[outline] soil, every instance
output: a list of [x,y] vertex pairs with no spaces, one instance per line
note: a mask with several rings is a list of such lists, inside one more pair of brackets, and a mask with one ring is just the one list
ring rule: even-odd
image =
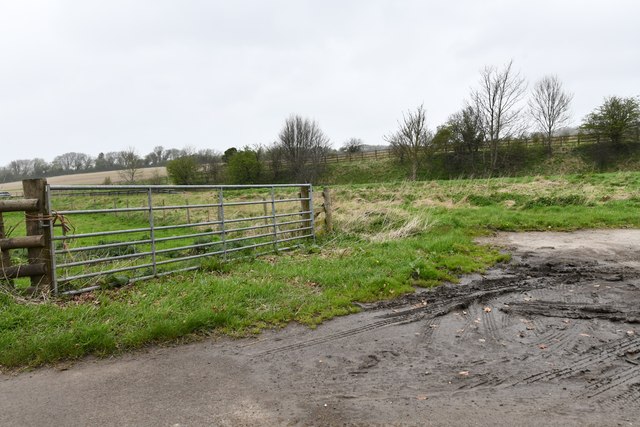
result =
[[156,348],[107,360],[88,359],[71,366],[41,369],[27,373],[0,376],[0,425],[456,425],[526,425],[599,426],[638,425],[640,417],[640,230],[609,230],[568,233],[535,233],[499,234],[482,242],[501,246],[513,254],[513,261],[482,274],[466,277],[459,283],[417,292],[392,301],[366,305],[361,313],[329,321],[314,330],[297,325],[264,333],[253,339],[219,339],[171,348]]

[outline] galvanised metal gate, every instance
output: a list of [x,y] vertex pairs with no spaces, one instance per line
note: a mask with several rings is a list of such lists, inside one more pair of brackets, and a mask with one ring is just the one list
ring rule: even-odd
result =
[[51,230],[51,246],[54,293],[70,294],[197,269],[203,266],[215,269],[217,264],[238,257],[250,257],[287,250],[297,246],[297,240],[315,239],[314,228],[313,193],[311,184],[292,184],[288,185],[211,185],[183,186],[127,185],[73,186],[47,185],[49,210],[53,219]]

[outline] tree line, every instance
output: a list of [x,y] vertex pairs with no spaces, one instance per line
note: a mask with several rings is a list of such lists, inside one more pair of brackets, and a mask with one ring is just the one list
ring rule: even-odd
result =
[[172,182],[178,184],[204,184],[221,183],[242,184],[295,181],[303,183],[316,181],[324,173],[327,155],[333,152],[330,141],[315,121],[296,115],[287,118],[276,142],[266,145],[257,145],[240,149],[233,147],[228,149],[222,154],[210,149],[197,150],[190,148],[180,149],[166,149],[159,145],[151,152],[141,157],[133,146],[123,151],[102,153],[95,157],[83,153],[71,152],[57,156],[50,163],[41,158],[22,160],[15,160],[0,169],[0,182],[7,182],[26,178],[118,170],[122,181],[132,183],[139,181],[140,169],[147,167],[166,166],[168,174]]
[[333,152],[330,141],[315,121],[295,114],[286,119],[276,141],[270,144],[238,149],[234,147],[226,150],[216,162],[203,166],[202,161],[195,156],[184,156],[167,163],[167,172],[172,181],[177,184],[219,183],[246,184],[277,182],[297,182],[301,183],[316,182],[325,172],[327,155]]
[[[157,146],[149,153],[143,156],[139,155],[134,147],[130,147],[123,151],[103,152],[94,157],[84,153],[70,152],[56,156],[53,161],[48,162],[41,158],[14,160],[4,167],[0,167],[0,182],[7,182],[21,179],[82,173],[133,169],[137,170],[144,167],[163,166],[169,161],[186,155],[190,149],[166,149],[161,146]],[[212,150],[200,150],[199,155],[206,156]]]
[[[488,66],[481,71],[478,83],[470,92],[462,107],[433,131],[428,125],[426,108],[422,105],[403,114],[396,130],[383,137],[399,164],[407,169],[407,178],[415,180],[423,168],[442,167],[452,176],[475,175],[490,175],[503,172],[526,157],[519,142],[536,140],[546,156],[554,155],[553,139],[570,123],[573,95],[566,90],[557,76],[547,75],[538,80],[528,92],[528,82],[513,67],[512,61],[502,67]],[[228,149],[223,153],[208,149],[167,149],[159,145],[142,157],[131,147],[122,151],[101,153],[95,157],[82,153],[71,152],[56,156],[51,163],[39,158],[13,161],[0,169],[0,183],[26,178],[101,171],[119,170],[121,179],[130,183],[137,181],[138,173],[144,167],[165,166],[172,182],[178,184],[199,184],[220,183],[243,184],[277,182],[317,182],[326,171],[326,156],[336,152],[316,121],[293,114],[285,122],[276,140],[270,144]],[[599,163],[605,163],[608,156],[630,141],[639,142],[640,105],[639,98],[610,96],[583,119],[578,131],[596,137],[598,143],[595,155]],[[364,142],[357,138],[349,138],[339,150],[352,154],[363,150]],[[514,142],[505,146],[504,141]]]
[[[528,154],[521,143],[532,139],[539,142],[547,157],[554,154],[553,139],[571,120],[570,110],[573,94],[566,91],[557,76],[551,75],[544,76],[534,84],[529,94],[526,79],[513,69],[513,63],[509,62],[501,68],[490,66],[481,71],[478,86],[472,89],[461,109],[450,116],[446,122],[433,131],[428,127],[426,110],[423,105],[405,113],[398,122],[398,129],[385,137],[398,161],[408,166],[408,178],[415,180],[421,168],[437,166],[449,172],[449,176],[474,175],[491,175],[509,170],[509,165],[520,162]],[[622,149],[624,142],[639,143],[640,119],[640,103],[637,98],[627,98],[611,96],[584,118],[577,131],[594,136],[597,141],[596,161],[602,166],[611,153]],[[433,165],[436,158],[441,165]]]

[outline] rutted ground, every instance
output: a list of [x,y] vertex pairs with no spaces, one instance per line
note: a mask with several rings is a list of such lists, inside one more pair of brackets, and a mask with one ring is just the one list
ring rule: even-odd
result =
[[330,321],[313,331],[297,325],[247,340],[222,340],[161,349],[106,360],[88,360],[64,370],[42,369],[29,373],[0,377],[0,425],[125,425],[277,425],[370,425],[375,423],[405,425],[634,425],[640,417],[640,230],[502,234],[485,243],[505,245],[514,255],[513,262],[482,275],[472,276],[457,285],[448,285],[412,294],[394,301],[365,306],[362,313]]

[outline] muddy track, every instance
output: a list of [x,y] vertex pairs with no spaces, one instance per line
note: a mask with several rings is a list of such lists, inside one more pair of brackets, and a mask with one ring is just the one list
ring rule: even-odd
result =
[[[359,334],[394,325],[399,325],[421,321],[428,321],[456,310],[465,309],[475,302],[486,301],[501,295],[533,289],[536,285],[533,281],[522,278],[508,278],[483,280],[481,284],[474,284],[463,288],[453,285],[439,287],[432,290],[409,295],[399,300],[381,303],[367,308],[371,311],[378,311],[383,308],[398,307],[410,307],[402,309],[396,309],[375,317],[379,319],[358,327],[323,336],[315,337],[309,340],[270,349],[255,355],[259,356],[288,351],[321,344],[350,337]],[[484,323],[489,335],[496,335],[498,327],[495,323],[494,316],[483,316],[484,319],[489,318]]]
[[[615,281],[620,281],[621,274],[599,269],[592,263],[566,265],[547,262],[543,267],[533,268],[526,264],[522,265],[510,266],[503,276],[498,278],[480,278],[463,286],[455,285],[447,285],[407,295],[396,300],[365,306],[366,311],[392,310],[375,317],[379,319],[354,328],[296,343],[270,349],[255,355],[260,356],[312,346],[346,338],[385,327],[421,321],[429,321],[457,310],[463,310],[474,304],[486,303],[486,312],[478,317],[481,321],[485,335],[494,340],[500,339],[502,329],[510,325],[510,314],[579,319],[602,319],[632,323],[640,323],[640,312],[631,307],[616,307],[608,305],[597,305],[565,301],[572,296],[562,295],[563,302],[551,301],[528,301],[527,292],[536,290],[540,296],[549,288],[566,285],[566,277],[573,284],[604,277],[608,278],[615,277]],[[525,301],[511,301],[493,307],[490,302],[498,297],[512,294],[525,294]],[[568,333],[556,330],[553,335],[546,338],[552,342],[561,341]],[[498,309],[503,313],[497,313],[494,309]]]
[[[351,359],[331,371],[333,375],[347,374],[354,394],[381,395],[380,385],[385,383],[385,372],[397,370],[397,365],[408,364],[411,368],[395,373],[395,380],[410,390],[422,390],[427,382],[433,399],[476,400],[479,393],[500,396],[506,401],[536,398],[551,412],[564,413],[570,407],[595,405],[603,411],[625,411],[640,414],[640,339],[635,328],[640,321],[640,270],[608,261],[604,262],[568,253],[562,255],[526,252],[516,255],[515,261],[485,275],[468,278],[461,283],[421,290],[394,300],[360,306],[364,309],[362,322],[317,331],[309,338],[273,346],[248,355],[255,361],[268,357],[283,357],[319,354],[332,349],[360,346]],[[333,386],[314,378],[314,387],[329,393]],[[398,344],[395,339],[412,332],[414,336],[410,345],[405,340]],[[402,387],[393,384],[387,391],[401,394]],[[394,349],[391,354],[383,348],[390,343]],[[276,370],[280,376],[287,370]]]

